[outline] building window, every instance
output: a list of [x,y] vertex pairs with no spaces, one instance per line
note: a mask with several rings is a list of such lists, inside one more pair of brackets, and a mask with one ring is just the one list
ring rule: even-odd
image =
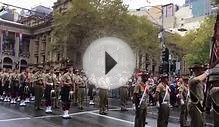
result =
[[57,61],[60,61],[60,54],[57,54]]
[[45,56],[46,55],[42,55],[42,59],[43,61],[41,62],[45,63],[45,59],[46,61]]
[[39,60],[39,57],[37,56],[35,56],[35,64],[38,64]]

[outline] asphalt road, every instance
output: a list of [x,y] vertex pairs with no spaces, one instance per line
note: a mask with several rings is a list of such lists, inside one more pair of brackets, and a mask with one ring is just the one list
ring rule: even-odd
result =
[[[72,106],[70,111],[71,119],[66,120],[61,117],[62,113],[62,109],[54,109],[52,114],[47,114],[43,111],[45,110],[36,111],[34,110],[33,105],[34,104],[29,104],[25,107],[20,107],[17,105],[12,105],[8,103],[0,102],[0,127],[133,127],[134,125],[134,111],[130,110],[126,112],[121,112],[119,108],[119,107],[114,106],[110,106],[110,110],[109,110],[107,115],[100,115],[98,112],[98,108],[94,106],[87,106],[83,111],[79,111],[76,106]],[[148,118],[147,120],[149,124],[145,126],[147,127],[156,127],[156,119],[152,118]],[[168,127],[178,127],[179,125],[180,124],[173,123],[169,123]]]

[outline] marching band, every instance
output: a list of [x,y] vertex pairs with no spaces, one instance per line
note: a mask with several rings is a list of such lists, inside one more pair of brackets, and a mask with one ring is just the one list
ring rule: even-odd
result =
[[[19,104],[20,106],[24,106],[31,101],[34,101],[35,110],[41,110],[42,98],[44,98],[46,107],[45,112],[48,113],[52,113],[53,108],[59,108],[59,101],[60,99],[63,111],[63,118],[70,118],[69,113],[71,102],[73,102],[78,105],[81,110],[83,110],[83,103],[85,95],[85,91],[87,86],[86,83],[88,82],[86,76],[85,78],[84,73],[78,70],[74,70],[72,66],[66,69],[55,69],[54,67],[50,67],[46,69],[40,65],[38,67],[33,69],[27,68],[21,72],[17,69],[11,70],[13,69],[9,69],[3,68],[5,69],[0,70],[0,101],[7,102],[11,104]],[[93,105],[93,100],[91,100],[91,101]]]

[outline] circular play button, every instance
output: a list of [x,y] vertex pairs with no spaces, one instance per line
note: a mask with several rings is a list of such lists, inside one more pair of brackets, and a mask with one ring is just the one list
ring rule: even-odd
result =
[[85,72],[88,77],[89,81],[96,85],[97,88],[110,89],[114,89],[122,86],[126,84],[132,75],[134,71],[135,67],[135,58],[133,53],[130,47],[124,42],[120,39],[113,37],[105,37],[92,42],[90,45],[87,49],[83,57],[83,68]]

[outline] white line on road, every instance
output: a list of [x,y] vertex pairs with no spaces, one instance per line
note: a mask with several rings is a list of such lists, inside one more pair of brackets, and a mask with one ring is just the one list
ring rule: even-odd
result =
[[[23,120],[37,119],[50,118],[56,117],[60,117],[63,115],[48,115],[44,116],[32,117],[26,117],[18,118],[4,119],[0,120],[0,122],[16,121]],[[90,111],[79,112],[73,113],[68,114],[71,116],[77,115],[84,114],[92,112],[96,112],[100,110],[92,110]]]
[[28,120],[32,118],[28,117],[24,117],[22,118],[18,118],[6,119],[0,120],[0,122],[6,122],[11,121],[24,120]]
[[[68,114],[71,116],[84,114],[92,112],[100,111],[98,110],[92,110],[90,111],[79,112],[73,113]],[[59,117],[63,115],[47,115],[45,116],[34,117],[32,118],[41,119],[46,118]]]
[[[105,115],[97,114],[98,113],[89,112],[89,114],[90,114],[103,117],[106,118],[118,121],[130,124],[132,124],[133,126],[134,122],[129,121],[117,118]],[[145,125],[145,127],[150,127],[152,126]]]

